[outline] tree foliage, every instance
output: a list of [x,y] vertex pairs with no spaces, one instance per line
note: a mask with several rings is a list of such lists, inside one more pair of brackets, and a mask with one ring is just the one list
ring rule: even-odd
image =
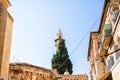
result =
[[72,63],[70,59],[69,58],[68,52],[66,47],[65,46],[65,40],[63,39],[61,39],[59,43],[58,48],[56,52],[57,53],[53,55],[52,62],[52,68],[54,69],[58,69],[56,70],[60,73],[58,74],[64,74],[64,73],[66,70],[66,68],[71,75],[73,71],[72,70]]

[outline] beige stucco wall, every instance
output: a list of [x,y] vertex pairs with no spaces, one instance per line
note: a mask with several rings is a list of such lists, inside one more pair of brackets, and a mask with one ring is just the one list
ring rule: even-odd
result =
[[0,0],[0,78],[3,78],[4,80],[8,80],[9,65],[10,55],[11,44],[12,34],[13,19],[7,11],[7,7],[8,8],[10,4],[8,0]]
[[112,76],[113,80],[119,80],[120,78],[120,57],[119,59],[114,65],[111,70],[112,74]]
[[[115,63],[111,69],[112,75],[113,80],[119,80],[120,78],[120,56],[118,60],[115,60]],[[120,32],[120,19],[117,19],[118,21],[118,25],[116,26],[116,30],[114,36],[114,44],[116,45],[120,45],[120,43],[117,39],[118,32],[119,34]],[[120,13],[118,17],[119,18],[120,18]],[[115,54],[114,52],[113,56]],[[120,49],[120,46],[119,47]],[[119,52],[120,54],[120,51]]]

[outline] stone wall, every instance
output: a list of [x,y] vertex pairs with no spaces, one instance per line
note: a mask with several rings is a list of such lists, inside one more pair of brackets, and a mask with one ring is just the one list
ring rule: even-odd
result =
[[3,80],[8,80],[9,65],[10,57],[11,43],[12,35],[12,31],[13,19],[9,13],[8,13],[7,9],[10,5],[9,1],[7,0],[0,0],[0,78],[5,79]]
[[58,74],[56,70],[57,69],[47,69],[33,65],[25,63],[11,63],[10,66],[9,76],[9,80],[88,80],[88,76],[86,74],[84,75],[79,74],[75,75],[70,75]]
[[55,74],[51,71],[47,69],[33,65],[25,63],[11,63],[10,66],[9,76],[9,80],[55,80],[56,78]]
[[83,75],[79,74],[81,75],[61,75],[61,79],[59,80],[88,80],[88,76],[87,75]]

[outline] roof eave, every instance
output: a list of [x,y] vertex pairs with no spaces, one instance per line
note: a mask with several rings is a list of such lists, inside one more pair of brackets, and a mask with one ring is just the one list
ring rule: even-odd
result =
[[98,32],[100,33],[102,26],[101,26],[103,22],[104,17],[106,8],[107,7],[107,3],[111,0],[105,0],[104,3],[103,9],[100,22]]

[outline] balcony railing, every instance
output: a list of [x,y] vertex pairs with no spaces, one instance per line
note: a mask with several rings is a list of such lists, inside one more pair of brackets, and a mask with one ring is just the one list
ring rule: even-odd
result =
[[105,56],[107,52],[107,48],[102,46],[100,46],[99,51],[99,56],[101,57]]
[[[102,57],[106,55],[107,54],[107,50],[112,38],[112,34],[111,36],[112,30],[112,24],[106,24],[105,23],[104,28],[103,34],[100,35],[98,39],[99,47],[98,46],[99,50],[99,56]],[[100,40],[101,40],[101,41],[100,42]]]
[[112,24],[105,24],[104,26],[104,30],[102,40],[103,45],[102,43],[102,45],[106,47],[109,46],[109,45],[111,41],[112,37],[111,32],[112,34]]

